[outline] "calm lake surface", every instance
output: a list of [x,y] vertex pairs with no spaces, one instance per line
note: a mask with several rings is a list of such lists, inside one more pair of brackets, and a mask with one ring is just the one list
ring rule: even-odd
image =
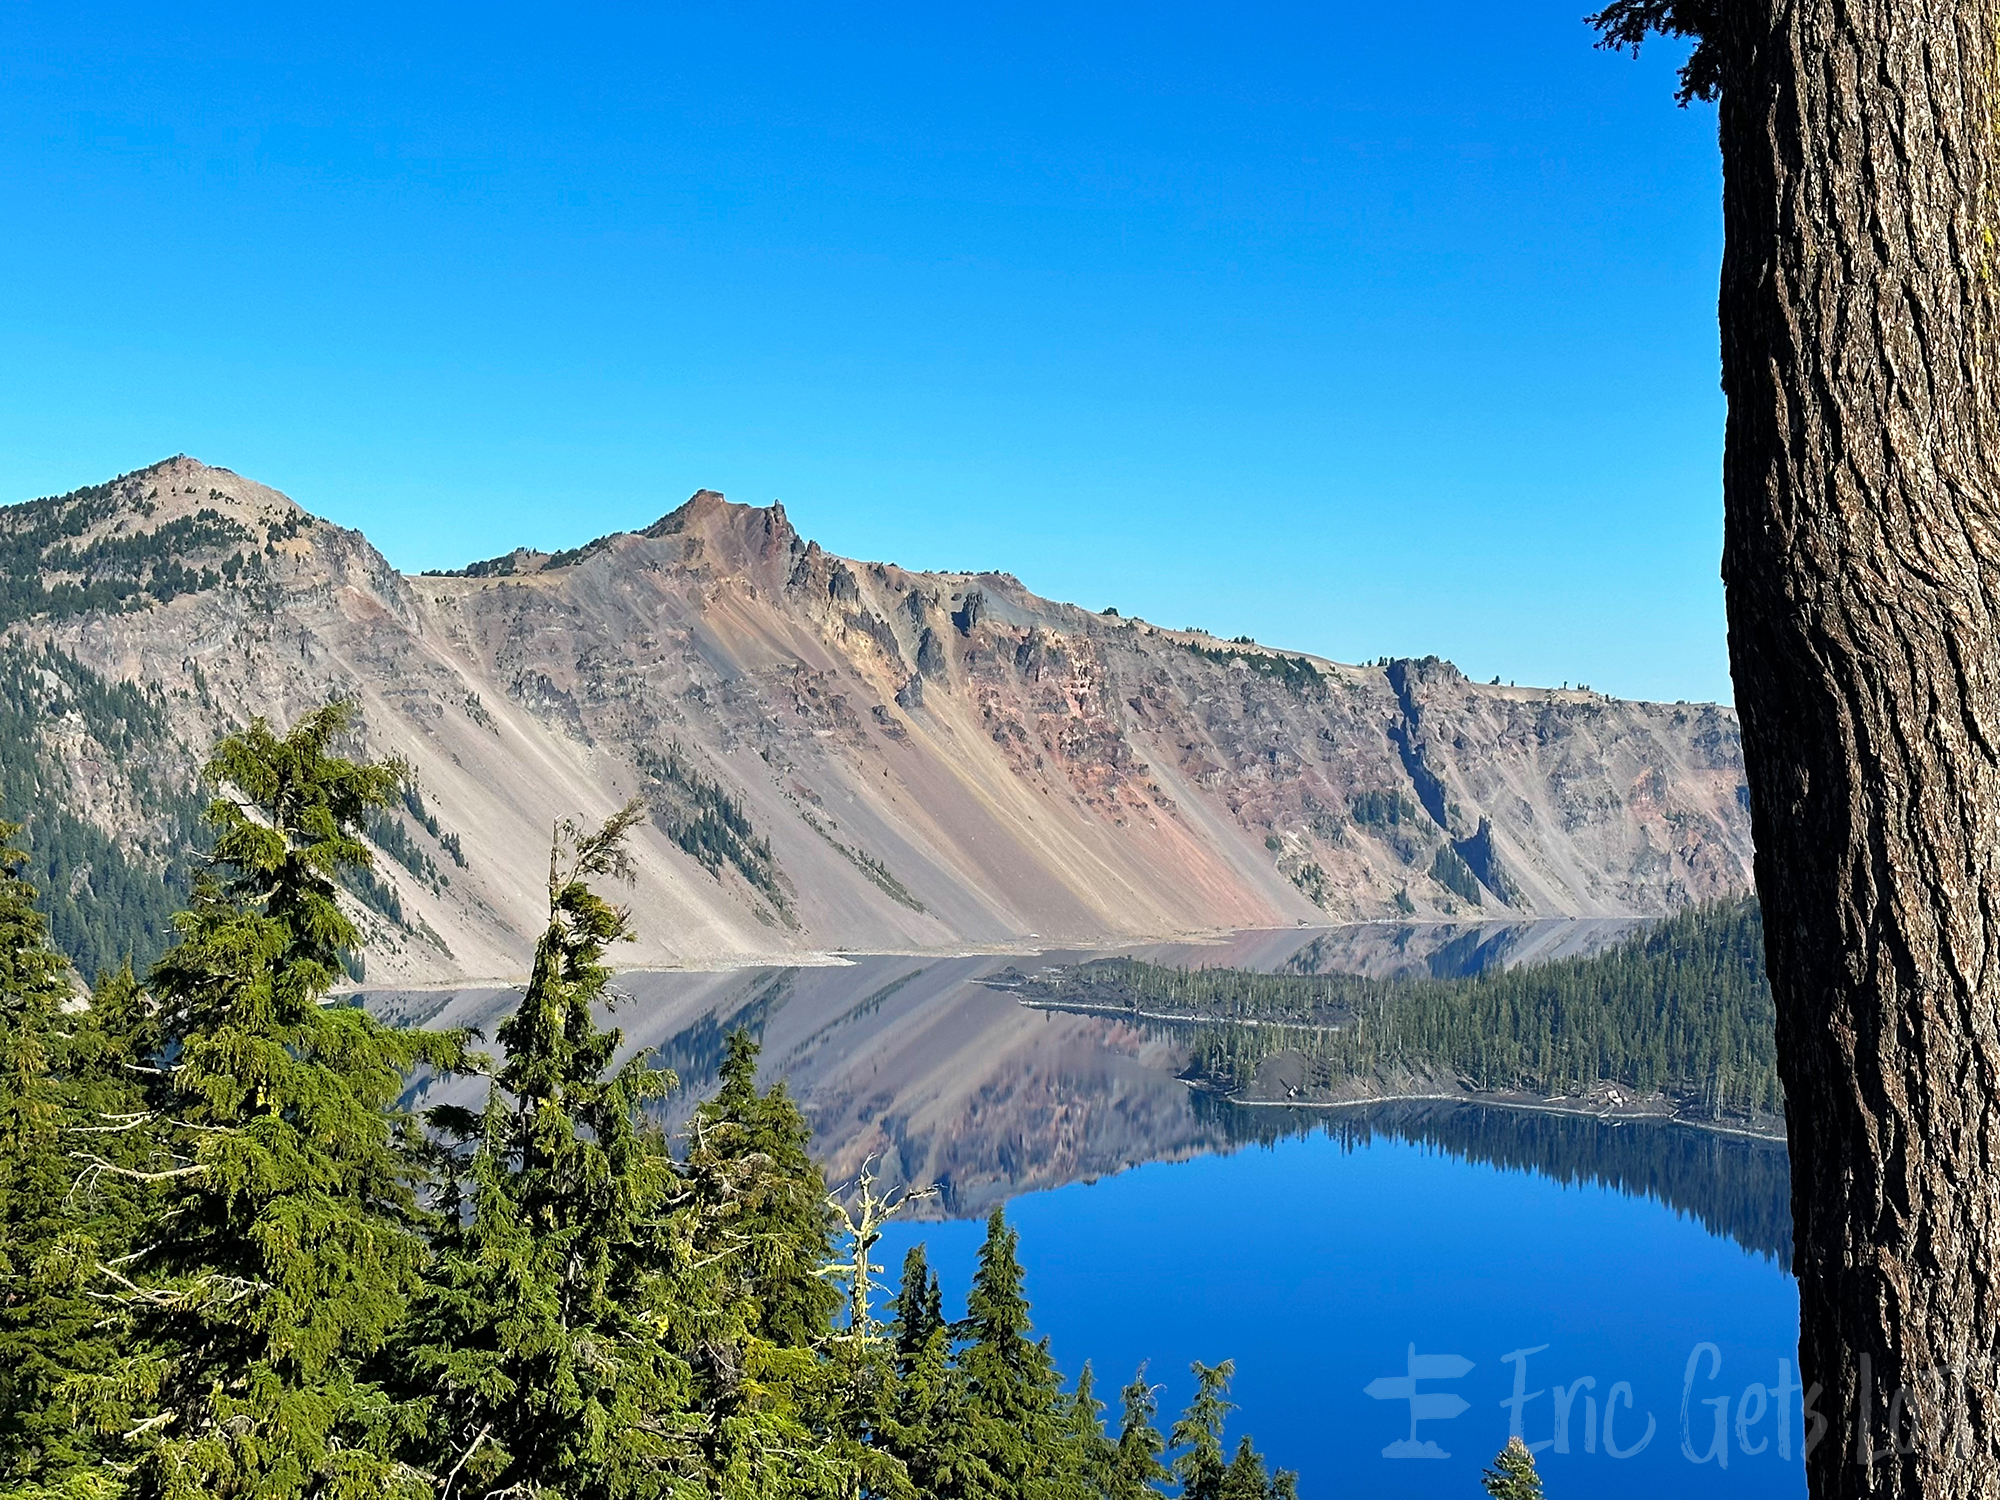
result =
[[[1778,1386],[1795,1386],[1796,1293],[1772,1251],[1745,1246],[1782,1217],[1783,1199],[1757,1206],[1725,1188],[1717,1228],[1643,1190],[1631,1176],[1621,1188],[1577,1172],[1601,1134],[1611,1176],[1649,1152],[1634,1139],[1653,1138],[1671,1159],[1691,1130],[1539,1117],[1575,1155],[1570,1170],[1469,1158],[1466,1145],[1362,1129],[1298,1136],[1013,1199],[1037,1324],[1068,1371],[1090,1359],[1111,1399],[1143,1358],[1175,1411],[1191,1391],[1188,1361],[1236,1360],[1237,1431],[1250,1431],[1274,1463],[1299,1470],[1303,1495],[1479,1496],[1478,1471],[1508,1439],[1513,1395],[1529,1442],[1557,1439],[1555,1387],[1571,1394],[1565,1447],[1537,1455],[1551,1496],[1804,1495],[1797,1391],[1787,1392],[1789,1459],[1780,1454]],[[1469,1404],[1459,1416],[1417,1423],[1416,1438],[1442,1457],[1393,1460],[1382,1450],[1411,1436],[1410,1402],[1365,1394],[1377,1377],[1406,1375],[1412,1345],[1419,1355],[1455,1355],[1471,1364],[1460,1378],[1420,1382],[1419,1392],[1454,1393]],[[893,1270],[912,1241],[925,1240],[951,1299],[963,1299],[982,1226],[892,1224],[879,1261]],[[1783,1177],[1756,1147],[1708,1157],[1783,1190]],[[1728,1400],[1723,1463],[1690,1461],[1715,1451],[1717,1400]],[[1455,1125],[1472,1136],[1494,1111],[1457,1106]],[[1704,1350],[1688,1389],[1688,1360],[1704,1343],[1717,1348],[1719,1376]],[[1605,1404],[1616,1388],[1621,1393],[1607,1433]]]
[[[986,1211],[1001,1203],[1018,1229],[1036,1321],[1067,1373],[1090,1360],[1108,1402],[1145,1359],[1169,1421],[1190,1393],[1189,1361],[1236,1360],[1237,1422],[1277,1465],[1299,1470],[1303,1495],[1478,1496],[1478,1476],[1519,1420],[1554,1496],[1804,1495],[1795,1288],[1790,1278],[1788,1179],[1782,1146],[1667,1124],[1619,1123],[1465,1103],[1392,1103],[1339,1112],[1239,1107],[1187,1089],[1174,1034],[1109,1018],[1030,1011],[978,981],[1004,969],[1073,956],[865,956],[843,966],[621,976],[616,1023],[684,1080],[667,1118],[678,1120],[709,1085],[723,1036],[742,1025],[762,1037],[766,1074],[785,1077],[807,1111],[831,1179],[844,1181],[871,1157],[884,1180],[941,1184],[935,1219],[892,1223],[874,1258],[894,1273],[910,1243],[926,1241],[954,1316],[961,1309]],[[1166,962],[1318,971],[1455,973],[1599,948],[1628,930],[1622,923],[1546,923],[1241,934],[1224,944],[1133,949]],[[370,1008],[406,1023],[497,1025],[514,992],[487,988],[446,994],[374,993]]]

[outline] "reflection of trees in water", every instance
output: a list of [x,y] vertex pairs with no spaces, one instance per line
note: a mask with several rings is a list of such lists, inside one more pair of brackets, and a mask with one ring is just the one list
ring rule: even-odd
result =
[[1634,1197],[1649,1197],[1789,1269],[1792,1255],[1789,1164],[1782,1144],[1664,1123],[1616,1121],[1450,1101],[1399,1101],[1335,1111],[1243,1106],[1199,1092],[1193,1097],[1197,1112],[1234,1144],[1263,1143],[1321,1132],[1352,1150],[1384,1137],[1432,1146],[1460,1159],[1539,1174],[1561,1184],[1597,1183]]
[[[1366,923],[1320,932],[1275,964],[1244,966],[1295,975],[1356,974],[1379,978],[1425,976],[1437,979],[1468,978],[1525,962],[1587,957],[1613,947],[1648,925],[1647,919],[1543,919],[1506,923],[1489,922]],[[1197,952],[1183,960],[1195,967],[1212,967],[1212,960]]]
[[715,1088],[729,1035],[741,1028],[761,1044],[770,1016],[788,1001],[799,970],[791,968],[756,975],[749,998],[724,1015],[727,1002],[711,1009],[691,1025],[680,1030],[654,1049],[653,1064],[674,1073],[680,1084],[675,1094],[657,1102],[650,1112],[665,1121],[690,1097],[704,1097]]
[[[1395,954],[1405,961],[1387,965],[1397,973],[1406,968],[1441,978],[1468,977],[1505,964],[1533,925],[1480,924],[1458,930],[1442,924],[1401,924],[1379,928],[1378,944],[1383,954]],[[1379,972],[1386,960],[1378,954],[1373,965],[1361,961],[1354,934],[1374,930],[1363,927],[1317,935],[1278,966],[1276,972],[1308,976],[1339,973]]]
[[[1022,1075],[1022,1057],[959,1056],[949,1066],[978,1069],[982,1082],[942,1136],[928,1129],[909,1139],[888,1085],[878,1100],[812,1086],[823,1067],[793,1081],[820,1134],[818,1147],[835,1158],[863,1127],[897,1170],[946,1187],[941,1209],[950,1214],[974,1213],[1019,1191],[1046,1188],[1149,1160],[1321,1132],[1353,1150],[1382,1137],[1433,1146],[1459,1159],[1542,1175],[1561,1184],[1595,1183],[1660,1202],[1749,1250],[1790,1266],[1789,1167],[1781,1144],[1666,1124],[1545,1113],[1462,1101],[1398,1101],[1334,1110],[1244,1106],[1180,1085],[1118,1049],[1084,1048],[1076,1057],[1037,1051],[1038,1064]],[[869,975],[865,997],[829,1005],[830,1018],[813,1027],[798,1012],[800,970],[755,970],[657,1046],[656,1061],[678,1073],[683,1089],[658,1116],[667,1125],[712,1089],[728,1033],[742,1026],[761,1041],[782,1010],[794,1023],[764,1060],[785,1074],[819,1056],[846,1027],[889,1004],[924,967]],[[1100,1105],[1086,1119],[1073,1108],[1050,1120],[1051,1100]],[[1183,1037],[1184,1027],[1147,1025],[1138,1029],[1149,1036]],[[1114,1024],[1093,1018],[1077,1023],[1107,1030]],[[1157,1075],[1159,1090],[1137,1086]]]

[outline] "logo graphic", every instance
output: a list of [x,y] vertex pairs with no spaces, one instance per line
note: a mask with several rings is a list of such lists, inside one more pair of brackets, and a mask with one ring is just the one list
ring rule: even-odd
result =
[[1453,1419],[1468,1409],[1469,1402],[1454,1393],[1418,1391],[1419,1381],[1457,1380],[1474,1368],[1473,1362],[1457,1355],[1418,1355],[1413,1344],[1408,1346],[1406,1375],[1375,1378],[1364,1389],[1366,1395],[1378,1400],[1400,1400],[1409,1402],[1410,1430],[1408,1438],[1393,1442],[1381,1451],[1386,1459],[1445,1459],[1451,1456],[1432,1440],[1417,1440],[1418,1422]]

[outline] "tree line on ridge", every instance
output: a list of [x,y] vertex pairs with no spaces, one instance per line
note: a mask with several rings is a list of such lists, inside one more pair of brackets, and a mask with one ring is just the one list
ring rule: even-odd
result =
[[1008,981],[1029,1004],[1111,1010],[1192,1027],[1190,1074],[1226,1091],[1248,1087],[1265,1061],[1286,1052],[1303,1059],[1307,1091],[1400,1071],[1452,1073],[1478,1089],[1565,1095],[1609,1081],[1642,1093],[1660,1093],[1698,1114],[1776,1116],[1784,1107],[1776,1063],[1775,1012],[1764,964],[1763,924],[1756,899],[1749,896],[1691,907],[1596,955],[1453,978],[1374,979],[1350,974],[1274,974],[1227,968],[1177,968],[1128,959],[1099,960]]

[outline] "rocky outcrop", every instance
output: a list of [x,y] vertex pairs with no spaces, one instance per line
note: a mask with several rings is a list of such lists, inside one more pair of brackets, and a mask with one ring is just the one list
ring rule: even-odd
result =
[[[1736,720],[1725,707],[1621,702],[1594,693],[1477,685],[1438,659],[1356,668],[1038,599],[1007,574],[924,574],[838,558],[798,536],[780,507],[746,508],[705,490],[652,526],[553,555],[523,550],[453,575],[402,576],[363,539],[232,473],[179,458],[114,483],[84,538],[149,535],[178,515],[211,511],[250,540],[202,532],[184,590],[104,608],[23,610],[5,628],[15,650],[56,648],[108,682],[138,683],[160,701],[183,784],[213,738],[256,714],[287,721],[337,692],[357,698],[371,750],[404,756],[416,771],[423,804],[396,813],[409,854],[378,861],[401,914],[375,913],[370,981],[447,982],[518,974],[540,923],[541,871],[552,821],[601,816],[636,794],[653,807],[631,895],[643,937],[618,956],[626,965],[711,964],[846,948],[895,951],[1074,942],[1364,919],[1645,915],[1748,885],[1750,848]],[[76,809],[124,838],[135,861],[158,857],[127,823],[133,798],[102,758]],[[0,511],[0,535],[19,534],[33,506]]]

